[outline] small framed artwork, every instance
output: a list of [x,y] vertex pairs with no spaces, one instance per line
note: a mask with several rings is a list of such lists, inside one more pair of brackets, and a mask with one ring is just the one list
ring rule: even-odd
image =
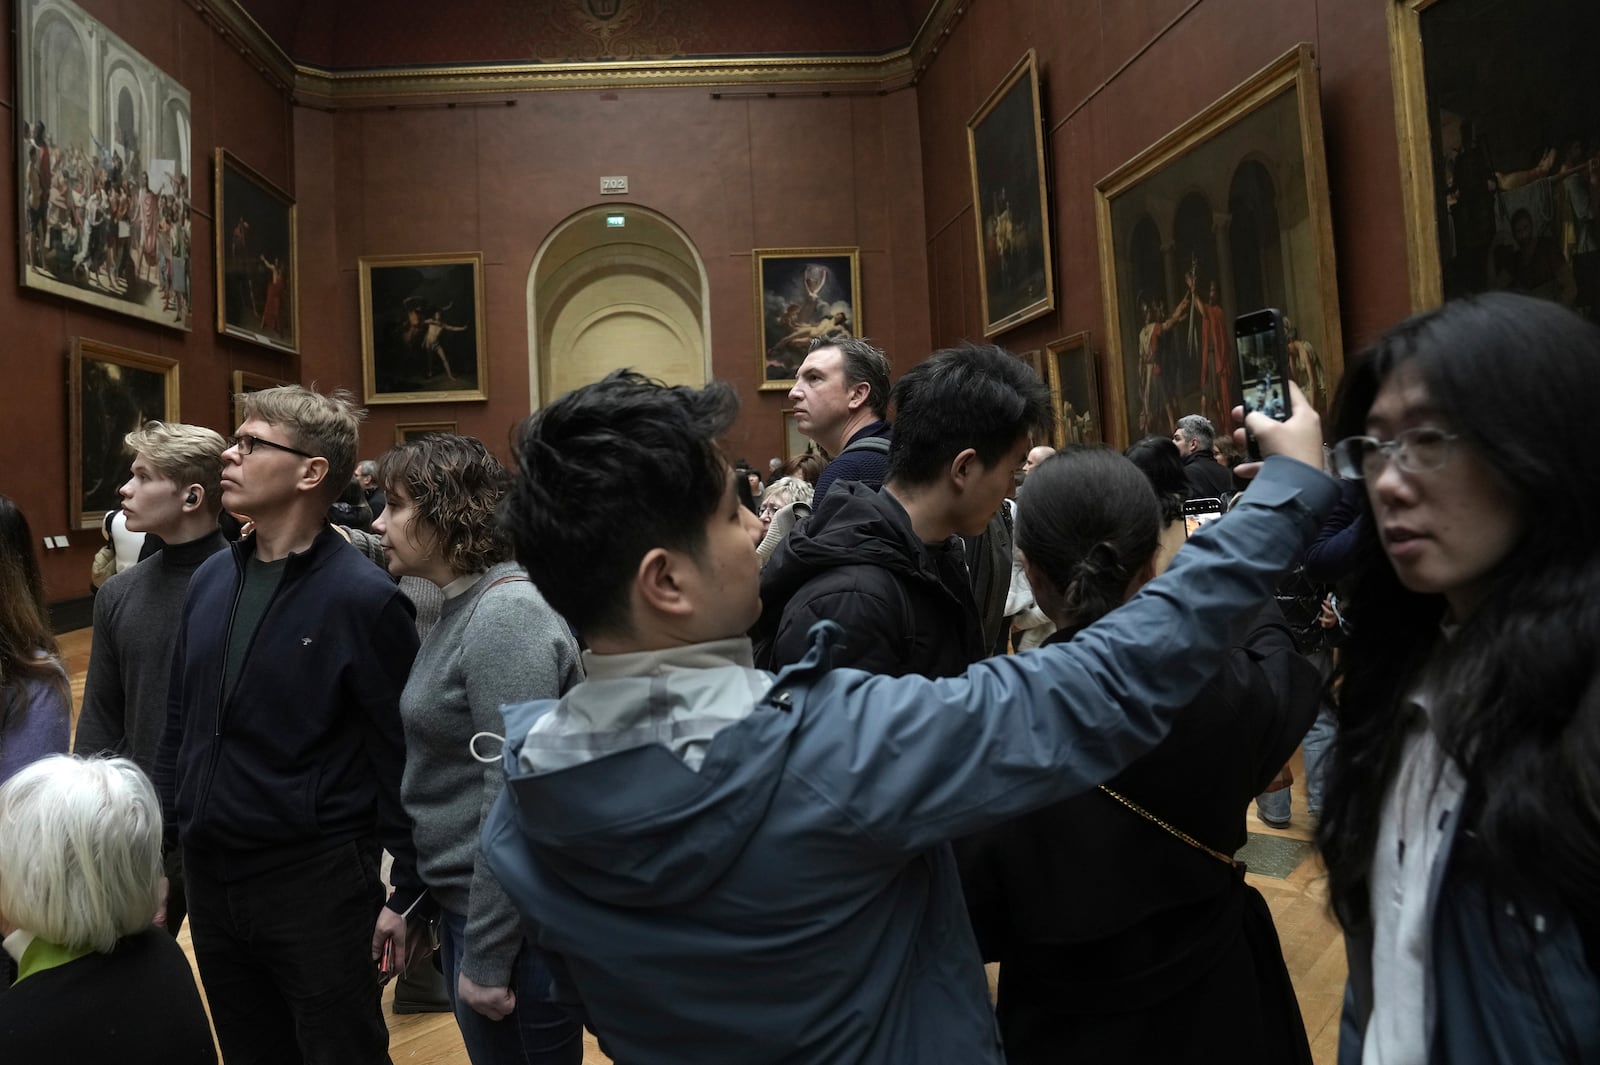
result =
[[124,446],[124,436],[150,420],[175,421],[179,416],[179,366],[176,359],[152,355],[76,336],[71,341],[69,365],[69,526],[75,529],[99,528],[106,512],[121,505],[118,490],[129,474],[130,460]]
[[1052,342],[1047,347],[1048,379],[1054,403],[1057,421],[1054,441],[1057,448],[1080,444],[1096,444],[1104,442],[1103,421],[1094,351],[1090,343],[1090,332],[1083,331]]
[[1014,353],[1017,357],[1031,367],[1039,377],[1042,382],[1049,382],[1044,351],[1037,349]]
[[291,354],[299,351],[296,212],[295,200],[223,148],[216,148],[214,166],[216,216],[215,241],[217,332]]
[[243,422],[242,398],[245,394],[294,383],[289,381],[249,372],[235,370],[232,374],[231,408],[235,427]]
[[993,336],[1054,310],[1055,300],[1045,155],[1043,148],[1038,70],[1035,52],[1031,48],[998,86],[967,125],[978,246],[979,284],[985,337]]
[[365,403],[384,404],[484,400],[488,398],[486,334],[482,254],[474,252],[436,255],[361,257],[359,265]]
[[72,0],[18,0],[15,9],[16,93],[10,119],[16,132],[19,280],[21,287],[49,293],[183,331],[191,329],[191,96],[187,89]]
[[784,409],[781,414],[782,420],[783,443],[782,458],[786,461],[807,453],[819,454],[819,449],[813,440],[799,430],[797,420],[797,412],[792,409]]
[[458,424],[454,421],[436,421],[434,422],[399,423],[395,426],[395,442],[397,446],[425,436],[439,434],[456,434]]
[[1316,62],[1310,45],[1302,44],[1273,62],[1096,184],[1096,209],[1105,318],[1106,377],[1105,440],[1120,446],[1149,434],[1167,435],[1183,414],[1202,413],[1224,434],[1232,429],[1231,410],[1239,399],[1232,321],[1243,313],[1274,307],[1283,313],[1298,382],[1312,405],[1326,416],[1344,364]]
[[755,249],[755,310],[762,346],[759,390],[790,390],[794,385],[798,368],[814,340],[862,335],[858,248]]

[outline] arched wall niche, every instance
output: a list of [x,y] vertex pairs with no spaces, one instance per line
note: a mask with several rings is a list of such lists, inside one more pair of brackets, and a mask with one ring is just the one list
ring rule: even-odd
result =
[[[661,213],[631,203],[624,205],[598,205],[579,211],[556,226],[541,244],[529,271],[527,287],[530,409],[535,410],[559,394],[599,379],[615,368],[629,367],[670,384],[702,386],[712,378],[707,276],[700,254],[683,230]],[[623,227],[607,226],[607,217],[621,214]]]

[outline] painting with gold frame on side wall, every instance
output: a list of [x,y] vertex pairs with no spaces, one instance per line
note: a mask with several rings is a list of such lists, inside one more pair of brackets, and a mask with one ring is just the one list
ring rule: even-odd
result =
[[1053,261],[1037,57],[1030,48],[969,121],[967,125],[984,335],[989,338],[1054,310],[1055,304]]
[[814,340],[863,335],[861,307],[859,247],[754,249],[754,294],[757,331],[761,345],[759,391],[787,391],[794,386],[798,369]]
[[99,528],[106,513],[122,505],[118,489],[129,477],[130,461],[124,446],[124,437],[150,420],[173,421],[179,420],[179,364],[175,358],[153,355],[85,338],[72,337],[69,358],[69,528],[78,529]]
[[1231,410],[1239,401],[1234,318],[1269,306],[1282,312],[1289,330],[1289,373],[1324,416],[1343,370],[1343,355],[1316,65],[1311,45],[1303,44],[1285,54],[1096,184],[1096,211],[1105,317],[1105,439],[1119,448],[1144,435],[1170,435],[1179,416],[1198,413],[1210,418],[1220,434],[1232,430]]
[[430,422],[397,423],[395,427],[395,446],[430,435],[457,433],[457,421],[434,421]]
[[1390,41],[1413,309],[1423,310],[1450,299],[1485,291],[1506,290],[1555,300],[1593,320],[1600,320],[1600,129],[1595,102],[1600,96],[1600,64],[1594,60],[1600,38],[1600,5],[1591,0],[1389,0]]
[[1048,379],[1056,414],[1054,444],[1058,448],[1082,444],[1104,443],[1104,423],[1094,351],[1089,331],[1082,331],[1051,342],[1047,345]]
[[287,380],[245,371],[236,370],[232,372],[231,411],[235,428],[243,422],[242,398],[245,394],[295,383]]
[[214,260],[217,288],[217,332],[291,355],[299,352],[297,208],[294,200],[261,174],[221,147],[214,150],[214,193],[218,223],[215,228]]

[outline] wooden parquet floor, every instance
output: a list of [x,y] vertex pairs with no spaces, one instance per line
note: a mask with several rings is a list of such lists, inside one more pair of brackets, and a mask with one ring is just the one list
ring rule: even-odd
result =
[[[1249,874],[1247,879],[1265,896],[1275,920],[1289,971],[1296,989],[1316,1065],[1334,1065],[1346,968],[1341,935],[1326,908],[1326,878],[1315,854],[1284,880]],[[392,991],[385,991],[383,1005],[391,1035],[390,1055],[397,1065],[469,1065],[458,1031],[450,1014],[394,1015],[391,1008]],[[83,629],[60,636],[61,649],[72,681],[75,707],[80,706],[91,641],[91,630]],[[1289,828],[1278,832],[1249,814],[1249,831],[1302,839],[1311,838],[1310,825],[1305,815],[1304,772],[1299,753],[1294,760],[1294,819]],[[584,1065],[610,1065],[611,1059],[601,1053],[592,1035],[585,1032]],[[178,940],[194,963],[187,927]],[[997,967],[991,967],[991,986]],[[1225,1041],[1226,1032],[1216,1036]]]

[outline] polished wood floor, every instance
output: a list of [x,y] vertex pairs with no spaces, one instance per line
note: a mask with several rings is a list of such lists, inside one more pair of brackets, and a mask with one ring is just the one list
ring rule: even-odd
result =
[[[1326,879],[1315,855],[1303,862],[1287,880],[1248,874],[1248,881],[1260,890],[1270,906],[1298,997],[1316,1065],[1335,1065],[1339,1014],[1346,972],[1341,935],[1326,911]],[[394,1015],[391,1008],[392,991],[385,991],[383,1005],[391,1034],[390,1054],[397,1065],[469,1065],[458,1031],[450,1014]],[[60,637],[61,649],[72,679],[75,708],[80,705],[92,634],[85,628]],[[1305,816],[1304,773],[1299,754],[1295,755],[1294,820],[1286,830],[1271,830],[1250,813],[1250,831],[1301,839],[1310,838],[1310,826]],[[609,1065],[610,1059],[600,1052],[592,1035],[585,1033],[584,1065]],[[194,963],[187,927],[178,940]],[[1226,1045],[1227,1032],[1204,1037]],[[991,987],[997,967],[990,967]]]

